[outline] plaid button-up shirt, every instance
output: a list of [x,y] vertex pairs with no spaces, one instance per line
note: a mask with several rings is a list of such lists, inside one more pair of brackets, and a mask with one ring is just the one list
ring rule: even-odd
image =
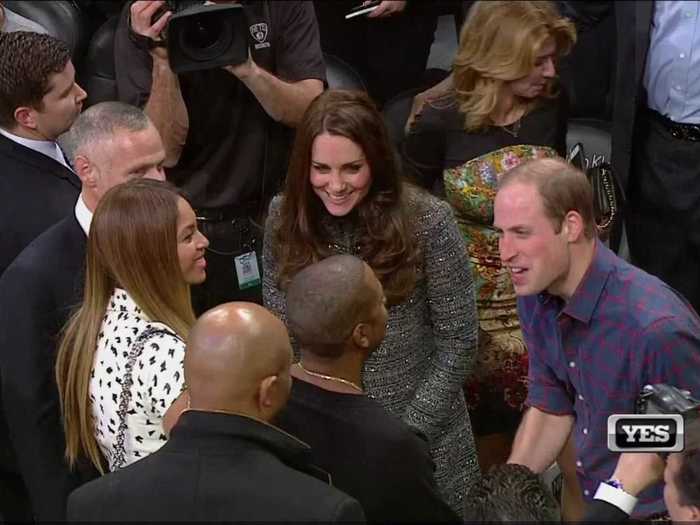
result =
[[[568,303],[547,293],[518,298],[518,307],[522,329],[529,354],[529,389],[527,404],[548,413],[575,415],[574,435],[577,458],[577,472],[586,500],[592,499],[599,483],[612,475],[618,455],[607,450],[607,419],[610,414],[634,413],[636,400],[644,385],[663,382],[690,391],[694,397],[700,397],[700,318],[678,293],[658,279],[625,262],[598,241],[592,264]],[[660,484],[642,493],[634,516],[646,516],[664,509]]]

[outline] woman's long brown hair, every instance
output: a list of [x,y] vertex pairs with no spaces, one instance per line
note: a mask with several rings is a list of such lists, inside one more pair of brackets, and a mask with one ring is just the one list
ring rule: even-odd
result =
[[420,257],[408,215],[404,187],[383,120],[375,105],[365,93],[341,90],[329,90],[318,96],[308,108],[297,131],[289,167],[278,229],[274,233],[274,244],[280,269],[278,284],[283,290],[294,275],[303,268],[334,253],[322,224],[322,218],[328,214],[322,202],[314,192],[310,182],[311,155],[314,138],[324,133],[348,138],[361,148],[367,160],[371,175],[371,185],[368,193],[352,212],[359,229],[359,256],[371,266],[382,283],[389,303],[396,304],[406,298],[415,286]]
[[95,212],[91,225],[87,246],[85,287],[82,305],[67,323],[61,338],[56,365],[56,376],[62,409],[66,442],[66,458],[72,467],[81,458],[88,458],[100,472],[104,472],[102,458],[96,438],[89,396],[90,379],[98,338],[110,299],[116,287],[124,288],[134,301],[151,320],[168,326],[184,339],[194,321],[189,288],[181,272],[177,251],[178,200],[182,197],[179,191],[167,183],[143,179],[116,186],[105,194]]

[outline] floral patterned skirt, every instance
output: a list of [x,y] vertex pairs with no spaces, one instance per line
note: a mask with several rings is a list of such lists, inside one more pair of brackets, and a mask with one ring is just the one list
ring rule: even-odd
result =
[[509,274],[499,265],[486,265],[477,263],[472,259],[472,267],[477,281],[487,278],[489,284],[482,286],[477,298],[477,304],[479,316],[479,344],[473,371],[465,385],[465,395],[475,436],[514,431],[518,426],[527,394],[528,357],[520,329],[515,297]]
[[477,296],[477,304],[480,322],[479,343],[475,365],[464,389],[474,434],[478,436],[514,431],[518,426],[527,394],[527,380],[528,358],[520,329],[516,305],[516,298],[510,276],[500,261],[497,234],[493,227],[493,205],[499,179],[504,173],[528,160],[556,156],[556,151],[548,147],[532,145],[514,145],[486,153],[443,172],[446,197],[453,209],[467,245]]

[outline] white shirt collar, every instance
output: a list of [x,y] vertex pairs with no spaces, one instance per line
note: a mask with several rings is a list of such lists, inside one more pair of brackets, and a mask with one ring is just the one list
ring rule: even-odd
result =
[[29,139],[15,135],[0,127],[0,133],[9,139],[21,145],[45,155],[49,157],[70,169],[71,169],[56,141],[52,141]]
[[82,193],[81,193],[76,203],[75,210],[76,219],[87,236],[89,233],[90,226],[93,214],[86,205],[83,199]]

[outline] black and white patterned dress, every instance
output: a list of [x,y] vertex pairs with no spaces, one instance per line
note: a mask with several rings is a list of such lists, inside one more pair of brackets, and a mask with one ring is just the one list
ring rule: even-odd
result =
[[143,351],[134,361],[129,401],[126,407],[126,429],[123,446],[123,466],[130,464],[158,450],[167,441],[162,426],[162,420],[165,413],[184,388],[183,366],[185,343],[167,325],[150,321],[124,289],[116,288],[111,298],[98,339],[90,383],[90,397],[97,441],[103,454],[108,461],[110,471],[119,468],[117,440],[120,402],[123,395],[122,386],[131,349],[137,338],[148,329],[158,329],[155,333],[144,340]]

